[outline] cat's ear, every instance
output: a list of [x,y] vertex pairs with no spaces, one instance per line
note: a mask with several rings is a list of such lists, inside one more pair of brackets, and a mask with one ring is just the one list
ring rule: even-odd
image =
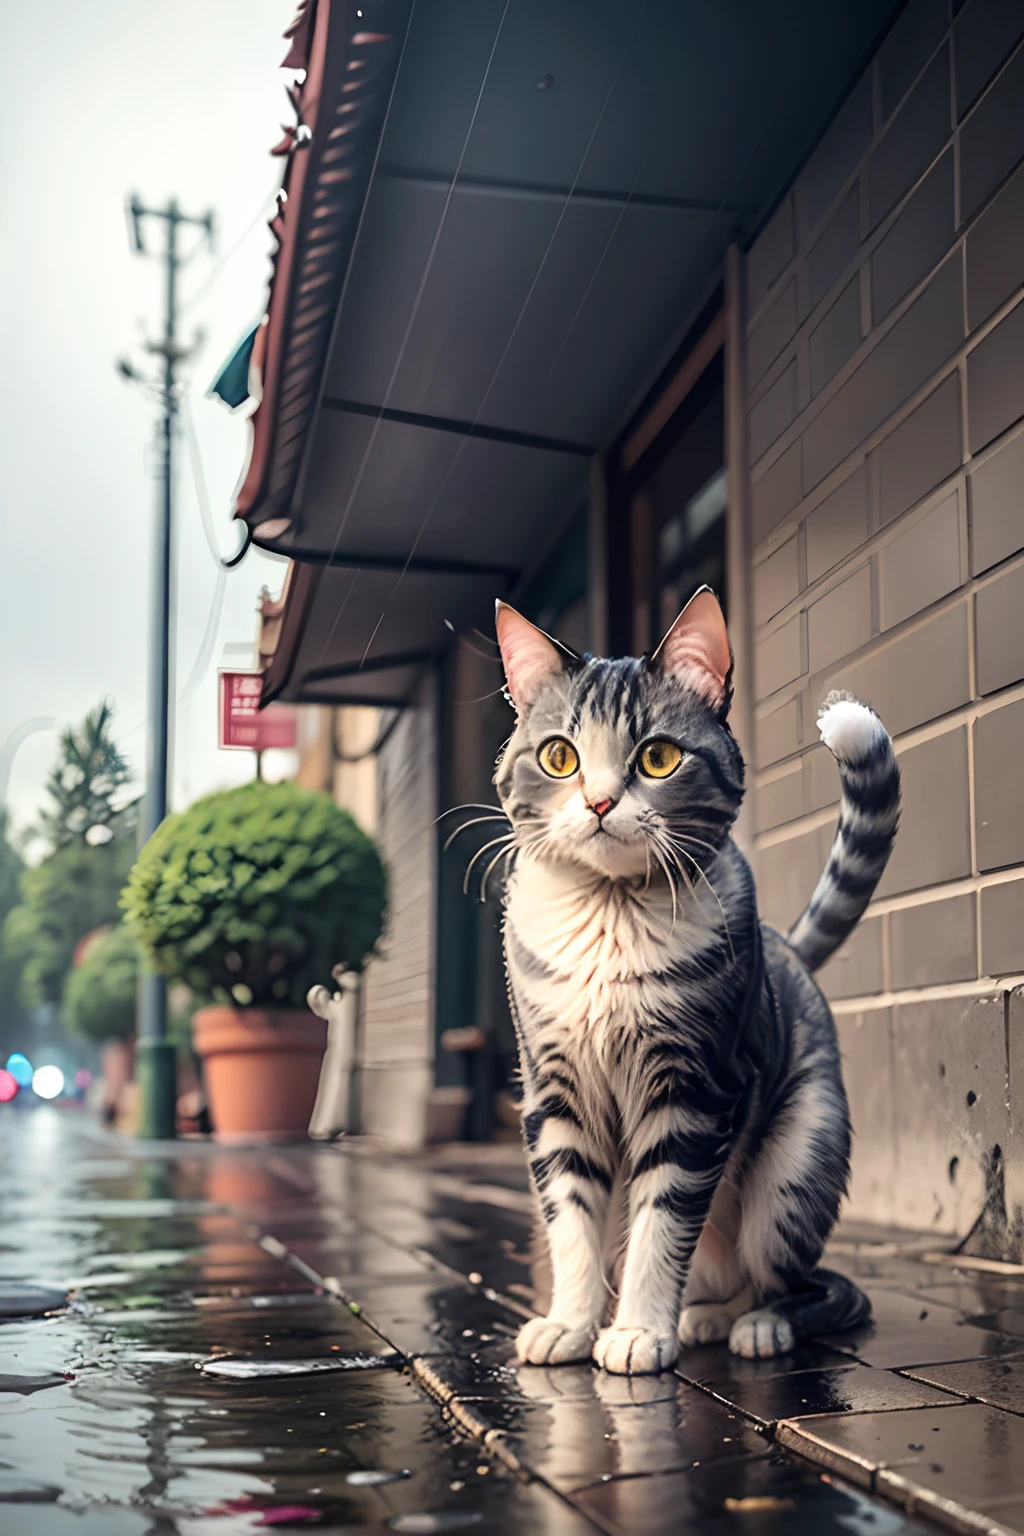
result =
[[496,630],[509,693],[517,709],[522,712],[532,703],[543,683],[561,672],[565,666],[578,658],[500,599],[496,604]]
[[717,598],[709,587],[704,586],[695,593],[666,634],[651,659],[651,664],[676,677],[725,717],[731,698],[732,656],[724,617]]

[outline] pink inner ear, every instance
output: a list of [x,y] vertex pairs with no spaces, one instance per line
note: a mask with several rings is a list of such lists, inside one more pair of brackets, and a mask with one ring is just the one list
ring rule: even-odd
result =
[[499,603],[496,614],[496,629],[509,692],[517,708],[521,710],[529,706],[544,680],[562,670],[562,658],[557,648],[545,634],[508,605]]
[[714,707],[719,707],[725,699],[727,680],[732,661],[725,622],[718,601],[709,589],[697,593],[686,606],[664,638],[654,657],[665,669],[699,693]]

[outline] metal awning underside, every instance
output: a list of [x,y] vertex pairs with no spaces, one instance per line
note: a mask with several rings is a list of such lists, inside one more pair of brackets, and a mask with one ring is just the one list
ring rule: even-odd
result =
[[257,543],[309,566],[290,586],[280,644],[267,674],[266,697],[403,702],[421,666],[449,641],[449,624],[488,623],[491,605],[531,567],[585,490],[590,455],[608,445],[668,360],[714,282],[730,239],[746,240],[790,179],[894,9],[892,0],[742,0],[713,5],[674,0],[393,0],[307,0],[296,31],[291,61],[308,64],[290,159],[267,331],[263,402],[256,416],[253,454],[238,506]]

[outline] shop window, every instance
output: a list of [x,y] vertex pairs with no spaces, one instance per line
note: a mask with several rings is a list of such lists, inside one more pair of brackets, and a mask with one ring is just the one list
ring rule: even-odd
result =
[[[724,396],[722,358],[719,350],[655,433],[645,434],[642,421],[637,435],[644,439],[643,451],[630,462],[628,443],[619,449],[619,477],[613,484],[609,517],[609,596],[613,627],[613,648],[640,654],[655,646],[687,601],[703,584],[712,587],[727,609],[726,572],[727,488],[724,449]],[[665,415],[656,400],[650,414]]]

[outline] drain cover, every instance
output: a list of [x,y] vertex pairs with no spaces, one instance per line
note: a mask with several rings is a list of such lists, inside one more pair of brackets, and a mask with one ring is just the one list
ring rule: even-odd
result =
[[73,1378],[71,1373],[50,1373],[34,1376],[15,1375],[0,1373],[0,1393],[28,1395],[51,1387],[66,1386]]
[[0,1473],[0,1503],[55,1503],[63,1491],[60,1487],[31,1479],[22,1478],[13,1473]]
[[0,1283],[0,1319],[40,1316],[64,1307],[67,1302],[67,1291],[52,1287],[15,1282],[11,1283]]

